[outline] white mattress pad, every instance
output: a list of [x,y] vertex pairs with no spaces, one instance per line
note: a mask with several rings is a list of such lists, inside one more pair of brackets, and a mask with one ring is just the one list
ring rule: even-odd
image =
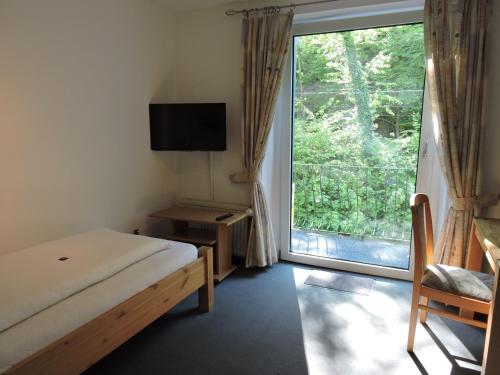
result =
[[106,228],[102,228],[49,242],[23,250],[0,256],[0,333],[48,307],[86,288],[107,278],[133,264],[169,247],[168,241],[160,239],[117,232]]

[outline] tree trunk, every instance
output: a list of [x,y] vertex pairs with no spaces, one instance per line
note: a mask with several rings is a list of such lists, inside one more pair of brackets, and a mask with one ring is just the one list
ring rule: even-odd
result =
[[400,109],[398,106],[396,114],[395,131],[395,137],[398,139],[400,135]]
[[299,93],[298,98],[300,98],[301,107],[300,109],[303,117],[304,115],[304,118],[306,114],[304,100],[303,96],[304,94],[303,84],[302,73],[302,66],[300,56],[300,52],[295,55],[297,56],[296,60],[297,78],[299,78],[295,81],[298,83],[299,89]]
[[359,61],[353,36],[351,32],[344,32],[342,34],[347,60],[349,72],[353,90],[353,96],[357,111],[358,125],[360,129],[361,140],[365,157],[369,157],[373,155],[372,141],[373,139],[373,128],[370,108],[369,105],[369,95],[367,86],[363,75],[363,71]]

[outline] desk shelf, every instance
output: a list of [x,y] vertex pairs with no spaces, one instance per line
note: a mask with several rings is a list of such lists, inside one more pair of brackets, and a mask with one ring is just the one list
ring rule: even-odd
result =
[[196,228],[185,228],[185,229],[177,231],[167,235],[167,239],[177,241],[191,243],[196,245],[205,246],[214,246],[216,243],[216,231],[212,230]]
[[[170,220],[173,228],[172,232],[166,235],[167,239],[194,244],[200,246],[210,246],[214,248],[214,280],[221,281],[237,268],[232,263],[231,227],[235,224],[248,217],[247,212],[231,212],[233,215],[223,220],[217,220],[218,217],[227,213],[227,211],[203,208],[175,206],[152,214],[151,213],[150,217]],[[190,224],[198,224],[214,226],[216,230],[195,228],[191,227]]]

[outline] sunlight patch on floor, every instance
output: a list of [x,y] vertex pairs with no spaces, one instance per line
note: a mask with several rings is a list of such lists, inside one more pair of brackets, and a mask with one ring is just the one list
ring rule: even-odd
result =
[[390,374],[421,375],[418,365],[429,374],[443,375],[455,373],[458,367],[480,371],[477,364],[478,360],[457,336],[454,326],[448,326],[441,318],[429,315],[427,328],[419,323],[417,329],[415,345],[415,362],[406,350],[411,289],[411,283],[377,277],[374,288],[369,296],[311,286],[302,283],[312,270],[305,267],[294,267],[294,275],[303,329],[305,350],[310,374],[318,375],[325,374]]

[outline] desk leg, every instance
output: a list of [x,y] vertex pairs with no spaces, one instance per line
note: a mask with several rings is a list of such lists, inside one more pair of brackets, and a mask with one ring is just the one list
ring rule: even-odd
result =
[[216,242],[217,251],[216,262],[217,262],[216,267],[217,271],[213,278],[217,281],[221,281],[237,268],[232,264],[232,257],[231,234],[230,227],[226,225],[217,225]]
[[[469,244],[466,261],[466,269],[477,271],[481,271],[482,262],[484,254],[484,252],[476,236],[475,224],[473,222],[471,229],[469,240]],[[472,311],[461,309],[460,312],[460,316],[466,318],[472,319],[474,316],[474,312]]]
[[498,283],[499,271],[499,265],[496,263],[495,270],[495,280],[493,288],[492,300],[489,314],[485,340],[485,346],[484,350],[482,370],[481,375],[494,375],[500,373],[500,357],[497,352],[497,351],[500,346],[500,304],[498,308],[495,307],[496,301],[500,301],[500,292]]
[[475,224],[472,224],[471,232],[469,240],[469,246],[467,254],[466,264],[466,268],[470,270],[477,271],[481,271],[482,263],[484,252],[479,241],[476,236],[476,231]]

